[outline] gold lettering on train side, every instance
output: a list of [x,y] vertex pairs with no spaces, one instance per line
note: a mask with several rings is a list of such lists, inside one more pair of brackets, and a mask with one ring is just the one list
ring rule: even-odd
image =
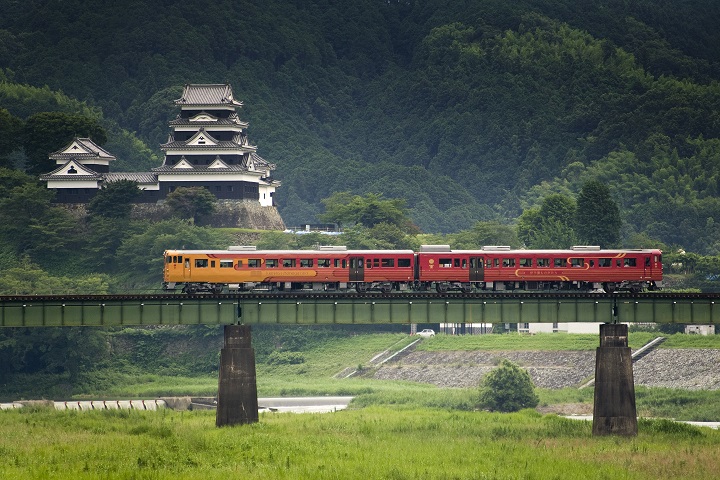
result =
[[272,276],[281,277],[312,277],[317,276],[317,272],[313,270],[306,271],[283,271],[277,272],[277,274]]

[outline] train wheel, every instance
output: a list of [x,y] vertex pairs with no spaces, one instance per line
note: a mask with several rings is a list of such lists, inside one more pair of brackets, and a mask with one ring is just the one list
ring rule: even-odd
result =
[[463,284],[461,288],[461,291],[466,294],[471,293],[473,289],[471,284]]
[[221,284],[214,284],[212,288],[213,293],[218,294],[222,293],[223,289],[223,285]]
[[367,291],[367,287],[365,283],[357,283],[355,286],[356,291],[361,294],[365,293]]
[[436,286],[436,291],[439,293],[447,293],[448,289],[448,285],[445,283],[437,283]]

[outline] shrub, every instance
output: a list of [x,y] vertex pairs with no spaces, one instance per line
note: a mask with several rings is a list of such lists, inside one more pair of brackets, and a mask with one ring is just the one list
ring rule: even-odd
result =
[[481,382],[480,387],[479,406],[492,411],[513,412],[526,408],[532,408],[538,405],[539,399],[534,390],[534,386],[528,372],[508,360],[503,360],[499,366],[485,376]]
[[269,355],[267,359],[267,365],[280,365],[301,364],[305,362],[304,356],[300,352],[279,351],[275,350]]

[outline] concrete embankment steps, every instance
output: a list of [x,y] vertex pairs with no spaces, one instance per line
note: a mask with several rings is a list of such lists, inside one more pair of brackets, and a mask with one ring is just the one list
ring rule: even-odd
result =
[[[370,366],[374,368],[382,365],[392,359],[400,355],[409,351],[416,346],[416,344],[422,339],[417,339],[400,350],[393,353],[391,353],[388,349],[378,354],[368,362]],[[350,378],[359,372],[359,370],[351,367],[349,367],[335,375],[335,378]]]
[[[632,353],[632,360],[634,364],[635,362],[649,353],[660,344],[666,340],[666,337],[661,336],[657,337],[646,344]],[[588,387],[593,386],[595,382],[595,378],[593,378],[588,381],[579,387],[580,389]]]

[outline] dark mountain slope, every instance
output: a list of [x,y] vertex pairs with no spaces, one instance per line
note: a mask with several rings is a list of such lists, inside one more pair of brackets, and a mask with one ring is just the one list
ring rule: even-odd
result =
[[[682,158],[694,155],[688,144],[720,138],[717,79],[720,62],[717,28],[720,4],[699,0],[653,2],[543,0],[460,2],[330,1],[128,1],[0,1],[0,65],[9,81],[49,87],[103,108],[104,115],[139,135],[153,149],[167,137],[167,121],[175,115],[172,102],[186,82],[230,82],[245,105],[242,116],[250,122],[250,138],[262,156],[278,164],[277,176],[285,183],[276,197],[287,224],[309,221],[320,209],[319,200],[340,189],[407,197],[416,222],[426,231],[449,231],[471,227],[475,220],[516,217],[529,190],[531,202],[544,182],[564,183],[570,192],[619,152],[629,151],[641,172],[654,161],[648,150],[658,136]],[[699,223],[720,216],[715,206],[700,205]],[[565,180],[568,166],[580,163],[582,178]],[[631,231],[644,229],[647,224],[628,216]],[[714,166],[708,176],[711,185],[717,175]],[[668,193],[689,200],[685,191]],[[624,191],[614,190],[618,198],[628,198]],[[623,205],[636,213],[636,203]],[[719,194],[709,189],[706,198]]]

